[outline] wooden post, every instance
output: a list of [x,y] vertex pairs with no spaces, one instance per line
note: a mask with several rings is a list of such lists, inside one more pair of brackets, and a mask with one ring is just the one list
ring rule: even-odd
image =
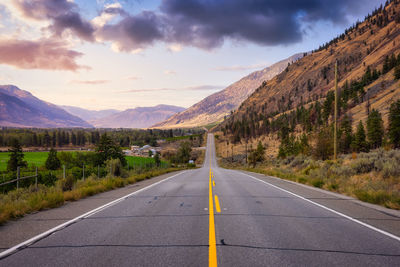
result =
[[98,178],[100,178],[100,173],[99,164],[98,167]]
[[19,188],[19,184],[20,174],[20,168],[18,165],[17,170],[17,190]]
[[336,59],[335,66],[335,104],[334,115],[334,159],[336,162],[337,158],[337,124],[338,106],[338,72],[338,64]]
[[85,180],[85,165],[83,163],[83,180]]

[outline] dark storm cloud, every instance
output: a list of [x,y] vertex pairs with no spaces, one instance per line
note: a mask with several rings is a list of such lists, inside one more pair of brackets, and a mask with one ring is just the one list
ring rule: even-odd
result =
[[93,35],[94,29],[90,23],[81,17],[77,6],[75,3],[65,0],[14,0],[13,3],[22,13],[27,18],[39,20],[50,20],[53,24],[49,27],[55,34],[60,35],[67,29],[71,30],[75,35],[84,40],[89,41],[93,41],[94,39]]
[[373,0],[356,1],[342,0],[272,0],[268,1],[254,0],[218,0],[214,1],[200,0],[164,0],[161,5],[160,10],[167,19],[169,30],[168,40],[208,49],[221,45],[225,39],[231,39],[256,43],[263,45],[271,45],[288,44],[301,41],[303,33],[302,28],[302,23],[312,23],[322,20],[336,23],[346,23],[349,15],[358,13],[366,7],[371,9],[381,1]]
[[380,4],[383,0],[364,0],[360,1],[352,0],[221,0],[163,0],[158,10],[154,11],[145,11],[135,14],[130,14],[118,4],[104,8],[100,13],[120,16],[116,23],[111,23],[111,19],[101,26],[95,26],[80,15],[76,4],[66,0],[14,0],[16,4],[23,12],[25,16],[36,19],[49,19],[53,22],[50,28],[58,35],[62,34],[65,29],[70,29],[76,36],[88,41],[94,41],[94,35],[98,40],[111,41],[116,49],[124,51],[133,51],[145,48],[157,42],[171,43],[197,47],[208,50],[221,46],[227,40],[255,43],[263,46],[284,45],[300,42],[305,34],[304,29],[320,21],[327,21],[337,25],[347,23],[352,15],[366,14]]

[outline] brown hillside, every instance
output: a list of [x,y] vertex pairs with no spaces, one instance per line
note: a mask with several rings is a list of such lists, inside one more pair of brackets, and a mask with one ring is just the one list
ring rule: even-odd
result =
[[[364,22],[358,23],[344,34],[334,40],[329,44],[297,61],[262,87],[258,89],[246,100],[242,104],[229,120],[240,120],[250,113],[268,115],[281,113],[293,109],[300,105],[324,98],[329,90],[334,87],[334,65],[336,60],[338,61],[339,87],[343,87],[345,81],[359,81],[368,68],[381,70],[386,56],[396,55],[400,54],[400,1],[394,1],[385,7],[376,11],[373,15],[368,17]],[[369,98],[371,107],[380,110],[386,122],[387,118],[387,111],[391,103],[400,98],[400,89],[399,82],[394,82],[393,70],[380,77],[380,78],[364,88],[366,93],[360,104],[353,107],[348,111],[356,123],[361,119],[365,119],[367,115],[366,103]]]

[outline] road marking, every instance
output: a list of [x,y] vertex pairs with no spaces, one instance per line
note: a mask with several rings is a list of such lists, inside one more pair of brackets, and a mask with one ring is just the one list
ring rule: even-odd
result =
[[217,195],[213,196],[215,197],[215,202],[216,210],[219,214],[221,211],[219,200]]
[[333,209],[327,207],[323,205],[308,199],[304,197],[289,191],[272,184],[252,176],[245,173],[241,173],[249,177],[258,181],[266,184],[282,191],[297,197],[312,204],[336,214],[356,223],[368,228],[372,230],[399,241],[400,241],[400,237],[380,229],[368,224],[337,211]]
[[[217,265],[217,261],[216,242],[215,228],[214,215],[213,197],[212,186],[212,176],[213,176],[211,168],[211,159],[212,155],[211,152],[211,148],[209,154],[210,160],[209,165],[210,163],[209,178],[209,267],[216,267]],[[210,141],[210,148],[211,146],[211,139]]]
[[213,179],[213,183],[212,181],[213,184],[213,187],[215,187],[215,181]]
[[0,253],[0,260],[40,240],[48,236],[53,233],[62,229],[82,219],[84,219],[93,215],[124,200],[128,198],[133,195],[137,194],[161,183],[171,179],[181,174],[186,173],[186,171],[184,171],[162,180],[141,189],[126,195],[122,197],[110,202],[103,205],[97,208],[87,212],[64,223],[57,226],[44,232],[29,239],[6,250]]

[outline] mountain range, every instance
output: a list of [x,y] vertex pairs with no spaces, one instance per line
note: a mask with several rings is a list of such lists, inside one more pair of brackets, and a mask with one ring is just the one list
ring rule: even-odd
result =
[[66,127],[83,127],[88,128],[93,126],[80,118],[69,113],[57,106],[48,102],[41,100],[33,95],[29,92],[12,85],[0,85],[0,126],[17,127],[41,127],[45,128]]
[[168,105],[159,105],[152,107],[138,107],[133,109],[129,109],[109,115],[109,116],[104,117],[89,121],[97,128],[147,128],[155,124],[165,120],[177,113],[182,112],[185,108],[176,106]]
[[203,126],[221,121],[232,111],[238,108],[242,102],[250,96],[263,82],[271,79],[284,70],[285,70],[289,63],[293,63],[294,62],[303,56],[303,53],[299,53],[274,64],[259,71],[256,71],[246,76],[222,90],[209,96],[185,110],[185,111],[174,115],[165,121],[154,125],[153,128],[173,128],[194,127]]

